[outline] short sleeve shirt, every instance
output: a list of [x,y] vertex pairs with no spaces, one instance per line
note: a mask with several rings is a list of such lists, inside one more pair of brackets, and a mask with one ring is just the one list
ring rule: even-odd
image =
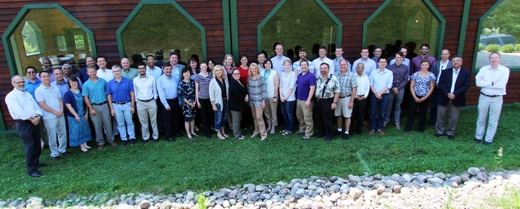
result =
[[415,80],[414,91],[416,95],[417,96],[422,97],[426,96],[430,89],[430,85],[431,81],[435,81],[436,79],[434,74],[430,72],[429,72],[427,77],[420,77],[419,74],[421,72],[416,72],[412,75],[411,80]]

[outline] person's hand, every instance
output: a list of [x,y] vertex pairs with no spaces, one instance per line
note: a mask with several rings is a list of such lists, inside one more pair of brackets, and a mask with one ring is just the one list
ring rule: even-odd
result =
[[331,110],[335,110],[336,108],[336,103],[332,103],[331,106]]
[[197,102],[197,105],[200,110],[201,106],[200,102]]
[[113,116],[117,115],[116,114],[114,110],[111,110],[111,115]]
[[41,118],[40,116],[35,116],[37,117],[30,118],[31,124],[32,122],[34,126],[37,126],[38,125]]
[[80,122],[80,117],[76,115],[75,117],[76,121]]
[[212,108],[214,112],[217,112],[218,111],[216,106],[212,106],[214,107]]
[[263,101],[261,107],[263,109],[264,109],[266,105],[265,102],[266,101]]
[[393,88],[392,91],[393,89],[393,93],[397,95],[399,92],[398,88]]
[[350,102],[348,106],[348,109],[352,109],[354,104],[353,102]]
[[[277,98],[273,98],[273,103],[276,103],[277,102]],[[283,100],[282,99],[282,101],[283,101]]]
[[90,114],[94,115],[95,116],[97,114],[95,110],[94,109],[93,107],[91,110],[90,108]]
[[171,109],[172,108],[168,107],[164,109],[167,111],[170,111]]
[[305,103],[305,107],[308,108],[310,107],[310,101],[306,101]]
[[455,95],[452,93],[448,93],[448,98],[451,98],[449,99],[454,100],[455,99]]
[[417,103],[421,103],[421,100],[419,98],[415,97],[414,98],[415,102]]
[[135,109],[132,105],[130,109],[132,114],[134,114],[135,110]]
[[62,116],[62,112],[60,111],[55,111],[55,113],[54,113],[58,118]]
[[87,113],[86,112],[84,116],[85,120],[89,120],[88,119],[89,114]]

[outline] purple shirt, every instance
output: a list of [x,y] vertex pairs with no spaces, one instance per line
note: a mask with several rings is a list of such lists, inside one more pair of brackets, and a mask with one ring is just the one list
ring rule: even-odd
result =
[[301,74],[303,73],[298,74],[297,81],[296,80],[297,88],[297,99],[300,100],[306,101],[308,98],[309,93],[310,91],[310,87],[312,86],[316,86],[316,80],[315,75],[310,72],[308,72],[304,75]]
[[[412,75],[416,72],[417,72],[421,70],[421,63],[423,59],[422,59],[421,55],[419,55],[412,59],[410,69],[409,75],[411,76]],[[424,58],[427,59],[430,61],[430,65],[429,72],[431,67],[436,61],[436,59],[432,56],[428,55]]]

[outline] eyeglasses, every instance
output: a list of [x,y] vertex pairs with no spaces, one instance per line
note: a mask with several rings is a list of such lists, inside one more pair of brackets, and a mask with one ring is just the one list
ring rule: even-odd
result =
[[138,69],[147,69],[144,67],[138,67]]
[[240,75],[240,73],[234,73],[231,75]]
[[28,71],[27,74],[35,74],[37,72],[33,71]]

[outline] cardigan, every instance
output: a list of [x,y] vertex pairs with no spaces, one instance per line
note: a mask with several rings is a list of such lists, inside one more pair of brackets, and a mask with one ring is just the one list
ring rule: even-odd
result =
[[[217,82],[216,78],[213,78],[210,82],[209,89],[210,99],[211,103],[213,101],[215,101],[215,104],[220,104],[220,111],[222,111],[222,104],[223,104],[221,88]],[[224,77],[223,76],[223,80],[226,86],[226,94],[229,95],[229,85],[228,80]]]

